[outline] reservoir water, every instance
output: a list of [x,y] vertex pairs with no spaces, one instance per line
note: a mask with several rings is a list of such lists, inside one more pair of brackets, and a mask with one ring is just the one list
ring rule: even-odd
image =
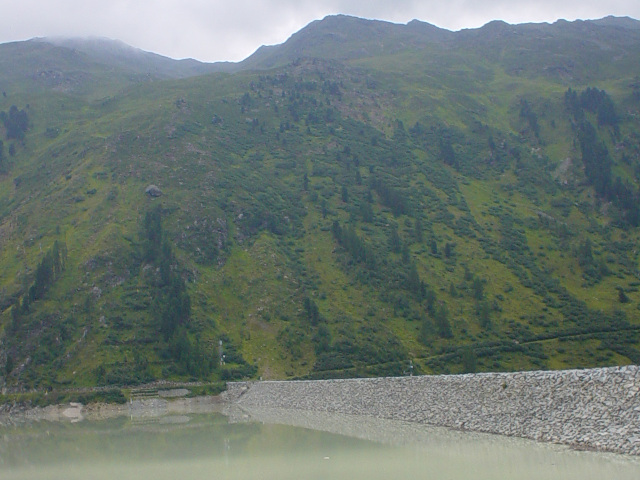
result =
[[34,421],[18,420],[0,427],[0,480],[136,479],[171,480],[204,479],[263,479],[267,480],[308,479],[372,479],[499,480],[503,479],[578,480],[598,479],[633,480],[640,478],[640,459],[631,456],[574,451],[565,447],[491,435],[473,434],[394,421],[323,414],[270,410],[255,411],[238,410],[200,413],[185,411],[169,414],[165,411],[95,420],[69,421]]

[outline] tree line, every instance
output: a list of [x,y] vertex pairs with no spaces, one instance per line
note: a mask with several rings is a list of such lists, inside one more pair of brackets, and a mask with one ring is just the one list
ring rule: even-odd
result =
[[[26,131],[28,130],[29,124],[28,115],[24,109],[20,110],[13,104],[10,108],[8,113],[4,111],[0,111],[0,120],[4,126],[5,130],[5,136],[7,140],[16,140],[20,141],[24,139]],[[0,139],[0,174],[6,173],[8,168],[7,165],[7,161],[4,149],[4,144]],[[15,154],[15,145],[12,143],[9,147],[9,155],[12,156]]]
[[605,142],[599,138],[597,130],[586,117],[585,112],[596,113],[598,126],[609,126],[614,128],[614,136],[619,136],[619,121],[613,101],[605,91],[594,88],[588,88],[579,94],[575,91],[569,88],[565,93],[564,99],[565,107],[572,116],[577,126],[577,141],[580,151],[586,177],[599,197],[612,202],[622,213],[620,220],[621,224],[636,227],[640,225],[640,192],[627,182],[623,182],[620,177],[613,178],[613,162]]
[[61,275],[66,264],[67,256],[67,248],[65,243],[56,240],[51,248],[47,252],[37,266],[35,272],[34,278],[32,283],[22,297],[22,299],[18,298],[12,308],[12,316],[13,322],[12,329],[15,331],[18,327],[21,316],[28,313],[32,304],[37,301],[43,298],[45,294],[53,284]]
[[29,120],[27,112],[23,109],[19,110],[17,106],[13,105],[9,108],[9,112],[0,111],[0,121],[2,121],[6,131],[6,137],[9,141],[11,139],[18,140],[23,140],[28,129],[29,125]]
[[191,301],[185,283],[177,268],[178,263],[171,246],[163,231],[162,209],[158,206],[148,211],[145,215],[143,226],[143,240],[142,244],[144,261],[155,265],[160,272],[153,280],[151,285],[155,290],[152,312],[156,325],[166,344],[166,352],[176,363],[183,372],[196,376],[206,376],[213,372],[217,364],[216,360],[198,340],[192,340],[188,333],[191,314]]

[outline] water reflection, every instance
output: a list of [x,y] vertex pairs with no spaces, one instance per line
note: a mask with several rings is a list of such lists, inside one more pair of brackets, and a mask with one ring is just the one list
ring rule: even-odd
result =
[[21,422],[0,428],[0,476],[3,480],[24,479],[177,479],[204,478],[227,479],[394,479],[414,478],[437,479],[544,479],[583,480],[608,478],[622,480],[640,479],[640,462],[634,457],[571,451],[562,447],[496,436],[464,433],[394,421],[293,411],[227,409],[223,412],[193,413],[185,411],[167,415],[141,415],[83,421],[78,423],[41,421]]

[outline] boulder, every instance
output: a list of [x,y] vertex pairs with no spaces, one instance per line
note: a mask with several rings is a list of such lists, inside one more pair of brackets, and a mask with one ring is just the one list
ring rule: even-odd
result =
[[164,193],[155,185],[149,185],[145,190],[146,194],[152,197],[159,197]]

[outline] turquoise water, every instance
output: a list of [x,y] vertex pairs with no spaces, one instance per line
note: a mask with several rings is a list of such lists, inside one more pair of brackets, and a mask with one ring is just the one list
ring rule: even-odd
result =
[[[502,479],[587,480],[591,479],[638,480],[640,476],[640,463],[636,457],[573,451],[566,448],[495,436],[467,434],[389,421],[362,421],[346,417],[314,416],[297,419],[295,415],[281,415],[275,418],[289,418],[289,423],[313,425],[328,431],[274,424],[273,415],[241,415],[239,424],[220,413],[210,413],[135,419],[124,417],[100,421],[64,422],[38,422],[0,428],[0,479],[119,479],[180,479],[379,479],[498,480]],[[331,432],[348,432],[360,439]]]

